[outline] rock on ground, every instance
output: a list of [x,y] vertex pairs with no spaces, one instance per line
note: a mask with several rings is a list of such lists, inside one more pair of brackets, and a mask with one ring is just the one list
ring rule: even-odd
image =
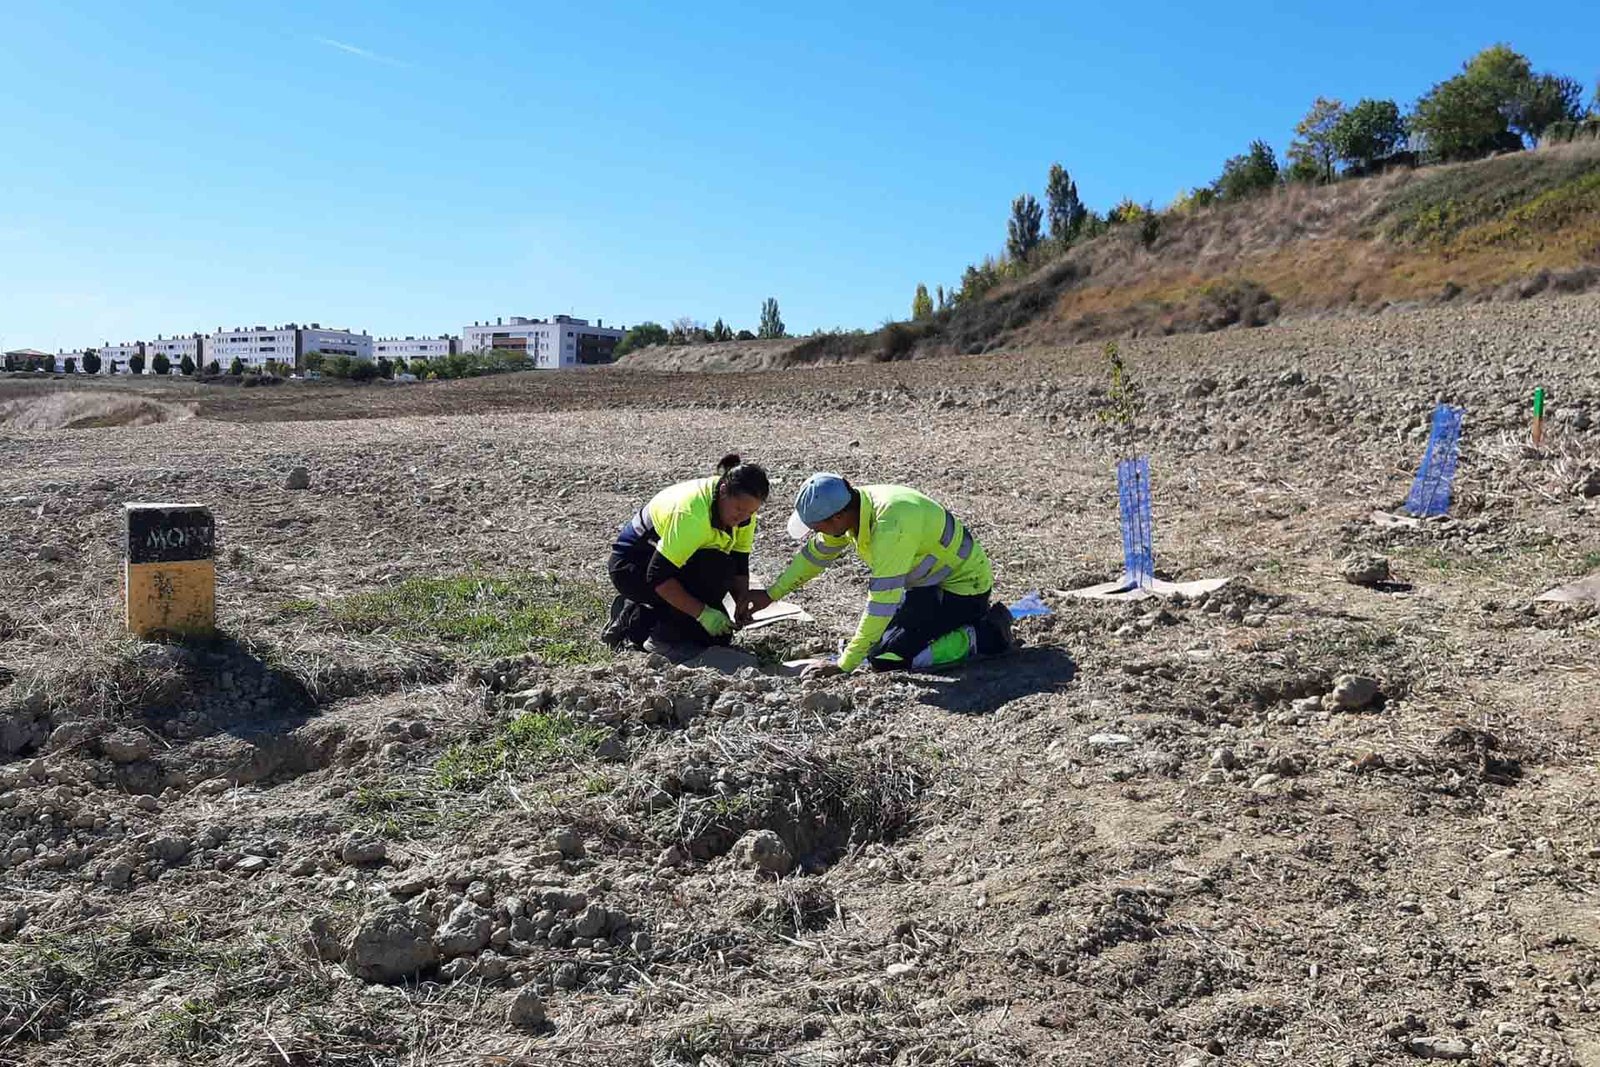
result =
[[736,842],[733,851],[734,858],[741,866],[761,872],[778,875],[787,874],[793,867],[793,857],[780,837],[774,831],[764,829],[749,831]]
[[433,929],[426,919],[411,909],[402,905],[391,905],[379,909],[356,928],[345,951],[346,965],[357,977],[370,982],[390,983],[399,981],[436,962],[439,956],[433,941]]
[[480,951],[487,945],[492,931],[492,915],[481,907],[469,901],[463,901],[449,915],[434,934],[434,943],[441,954],[447,957],[462,956]]

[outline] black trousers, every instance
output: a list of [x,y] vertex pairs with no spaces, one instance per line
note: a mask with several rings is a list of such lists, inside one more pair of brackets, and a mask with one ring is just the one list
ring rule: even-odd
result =
[[[626,624],[627,636],[640,642],[651,636],[663,641],[707,646],[730,643],[731,636],[713,637],[696,620],[667,603],[657,594],[648,579],[651,561],[656,555],[654,545],[640,543],[628,549],[614,549],[608,563],[608,573],[617,591],[631,603],[622,610],[633,613]],[[724,597],[732,591],[737,569],[733,555],[712,549],[703,549],[689,558],[675,576],[689,593],[707,605],[724,610]]]
[[912,666],[914,658],[941,636],[965,626],[974,626],[977,634],[976,653],[985,654],[995,651],[1003,641],[999,636],[991,633],[984,620],[989,609],[990,593],[960,596],[933,586],[911,589],[877,645],[868,655],[869,665],[875,670],[905,669]]

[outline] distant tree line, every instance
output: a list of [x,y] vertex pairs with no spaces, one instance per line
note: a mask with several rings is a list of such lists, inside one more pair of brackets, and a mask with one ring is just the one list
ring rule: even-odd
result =
[[734,330],[719,317],[710,327],[690,316],[680,317],[667,326],[651,321],[641,323],[627,331],[614,350],[614,357],[620,357],[634,351],[655,345],[676,346],[783,338],[788,336],[776,298],[769,297],[762,303],[758,329],[755,333],[747,329]]
[[966,267],[958,287],[936,287],[936,300],[920,282],[913,299],[911,320],[923,320],[978,297],[1003,280],[1018,276],[1115,227],[1132,225],[1146,247],[1157,242],[1164,216],[1184,213],[1219,202],[1237,202],[1289,184],[1323,184],[1372,174],[1395,166],[1468,161],[1499,153],[1582,139],[1600,139],[1600,85],[1586,107],[1581,83],[1567,76],[1534,70],[1528,59],[1505,44],[1495,44],[1467,60],[1460,73],[1434,85],[1405,113],[1393,99],[1363,99],[1348,107],[1337,99],[1318,97],[1295,128],[1282,164],[1269,142],[1254,139],[1243,153],[1225,160],[1215,180],[1180,194],[1165,211],[1125,198],[1103,216],[1085,207],[1068,172],[1058,162],[1049,169],[1043,206],[1028,192],[1012,200],[1003,253]]

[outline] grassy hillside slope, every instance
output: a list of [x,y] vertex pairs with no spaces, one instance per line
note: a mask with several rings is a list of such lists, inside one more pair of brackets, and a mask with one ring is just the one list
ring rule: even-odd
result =
[[1583,143],[1316,187],[1295,184],[1247,201],[1160,215],[1154,225],[1123,225],[926,322],[892,324],[874,332],[771,342],[650,349],[629,358],[634,367],[734,370],[1048,346],[1107,337],[1160,335],[1262,325],[1281,317],[1341,312],[1372,313],[1393,305],[1457,300],[1522,299],[1547,291],[1578,291],[1600,283],[1600,145]]

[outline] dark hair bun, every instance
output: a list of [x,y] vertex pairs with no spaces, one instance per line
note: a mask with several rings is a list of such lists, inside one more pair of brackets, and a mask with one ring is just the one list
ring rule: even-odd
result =
[[741,464],[741,457],[736,453],[731,453],[726,455],[719,461],[717,469],[719,473],[726,474]]

